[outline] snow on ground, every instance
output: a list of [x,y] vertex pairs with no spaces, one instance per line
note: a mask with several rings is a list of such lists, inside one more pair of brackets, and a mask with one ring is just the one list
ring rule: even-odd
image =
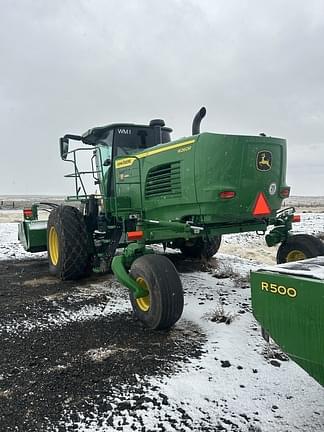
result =
[[38,257],[42,257],[46,256],[46,253],[42,253],[34,254],[26,252],[18,241],[18,223],[0,223],[0,260],[7,259],[25,259]]
[[[240,234],[231,234],[223,236],[220,252],[233,255],[237,255],[243,258],[257,261],[268,264],[273,264],[276,260],[277,247],[268,247],[265,242],[264,236],[253,233],[244,233]],[[324,213],[304,213],[300,215],[301,217],[301,223],[293,223],[293,233],[305,233],[315,235],[319,235],[324,233]]]
[[[136,410],[136,417],[142,416],[144,431],[164,430],[169,431],[179,430],[172,426],[172,422],[181,423],[183,411],[189,412],[188,424],[183,424],[180,430],[184,431],[214,430],[250,432],[324,431],[324,389],[295,364],[284,357],[275,346],[267,344],[261,337],[259,327],[251,314],[250,305],[250,291],[246,283],[247,270],[255,267],[254,263],[241,262],[233,257],[223,255],[219,257],[219,267],[233,265],[240,273],[243,279],[231,278],[218,279],[207,273],[182,274],[182,280],[185,291],[185,305],[184,314],[176,326],[182,326],[187,321],[197,324],[207,336],[207,341],[204,347],[205,353],[201,359],[192,361],[189,365],[184,366],[182,372],[166,378],[150,378],[150,384],[168,399],[169,404],[164,411],[150,403],[142,411]],[[110,425],[110,416],[97,416],[94,411],[90,424],[80,416],[77,430],[96,432],[112,431],[123,425],[124,432],[133,430],[123,423],[134,424],[134,417],[131,409],[123,412],[118,416],[114,416],[113,425]],[[234,318],[230,324],[212,322],[217,307],[226,316]],[[66,411],[61,424],[70,425],[75,424],[75,415]],[[136,404],[133,392],[126,388],[131,406]],[[157,390],[147,389],[147,398],[155,398]],[[213,302],[203,302],[207,298]],[[141,430],[140,423],[136,430]]]
[[[46,313],[37,316],[37,319],[13,319],[0,326],[0,338],[2,334],[21,336],[25,333],[36,330],[43,330],[65,326],[74,322],[81,321],[89,321],[95,318],[99,319],[114,313],[121,313],[129,310],[129,306],[128,302],[123,302],[109,301],[106,303],[102,303],[94,305],[82,305],[74,311],[69,310],[59,307],[57,313]],[[85,298],[90,299],[94,299],[100,294],[106,294],[107,298],[115,300],[116,294],[120,288],[118,282],[114,280],[112,275],[107,275],[107,280],[100,285],[96,284],[91,284],[85,287],[79,287],[77,291],[72,295],[68,294],[65,298],[67,302],[75,306],[82,303]],[[50,296],[44,297],[49,303],[56,305],[63,298],[63,294],[58,294]],[[32,283],[38,283],[36,278]],[[51,283],[50,277],[46,282]],[[40,281],[45,282],[44,278]]]
[[[319,401],[323,401],[324,391],[316,382],[313,387],[313,381],[292,362],[278,362],[274,367],[264,356],[267,345],[260,336],[259,328],[250,312],[250,290],[237,286],[237,279],[226,280],[219,287],[219,283],[213,285],[209,275],[199,274],[200,283],[208,289],[208,294],[215,293],[216,303],[223,304],[225,315],[234,316],[233,322],[228,325],[224,323],[216,324],[206,318],[210,312],[210,304],[200,305],[195,292],[196,281],[185,279],[184,284],[192,287],[191,293],[186,296],[187,306],[183,317],[192,320],[203,328],[208,337],[206,348],[207,353],[203,361],[195,361],[191,366],[191,374],[182,374],[170,380],[162,380],[162,392],[176,400],[181,400],[190,406],[194,417],[199,418],[199,423],[204,420],[201,410],[216,420],[220,419],[221,426],[226,427],[228,418],[243,431],[258,425],[265,431],[294,430],[308,430],[309,424],[313,424],[312,430],[320,430],[324,427],[323,406],[321,412],[321,417],[314,413],[314,405],[320,406]],[[210,401],[215,398],[222,403],[215,404]],[[199,367],[204,366],[203,373]]]
[[[185,327],[188,321],[198,325],[207,338],[202,358],[183,365],[182,371],[168,377],[149,378],[151,386],[147,390],[147,396],[153,398],[157,393],[165,395],[170,403],[159,408],[148,402],[144,409],[136,409],[136,419],[141,418],[135,430],[152,431],[186,431],[213,430],[252,432],[281,432],[288,431],[319,432],[324,430],[324,389],[294,363],[285,359],[276,348],[263,341],[259,327],[252,315],[250,305],[250,291],[248,285],[248,273],[262,262],[273,262],[274,253],[265,256],[264,239],[252,233],[224,236],[222,253],[217,254],[217,264],[215,272],[205,273],[201,272],[183,273],[181,276],[185,292],[185,306],[183,316],[176,326]],[[120,430],[127,431],[134,430],[134,410],[126,408],[120,415],[113,418],[113,425],[109,414],[97,416],[95,408],[91,420],[85,419],[81,411],[77,417],[67,410],[58,425],[52,425],[51,431],[66,430],[70,427],[78,431],[100,432]],[[67,323],[76,320],[89,320],[112,311],[111,307],[99,304],[94,308],[81,308],[69,316],[64,309],[56,316],[47,315],[35,322],[10,322],[4,331],[29,331],[37,327],[63,326]],[[17,240],[17,224],[0,224],[0,259],[19,259],[34,256],[23,251]],[[324,214],[302,214],[302,223],[294,226],[295,231],[316,234],[324,231]],[[90,290],[82,286],[70,299],[77,304],[78,296],[89,295]],[[136,403],[133,397],[136,389],[124,388],[131,406]],[[228,317],[230,324],[213,322],[212,318],[221,315]],[[125,295],[117,306],[123,310],[130,308]],[[111,282],[104,289],[116,290],[117,282]],[[90,289],[99,289],[93,283]],[[234,251],[240,256],[233,256]]]

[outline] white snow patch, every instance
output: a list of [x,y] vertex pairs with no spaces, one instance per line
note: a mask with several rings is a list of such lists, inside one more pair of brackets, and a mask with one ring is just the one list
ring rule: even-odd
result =
[[121,352],[129,351],[133,351],[135,352],[136,350],[132,348],[114,348],[106,349],[108,348],[99,347],[101,348],[91,349],[86,352],[85,353],[85,357],[87,357],[93,361],[98,362],[102,362],[108,358]]
[[[56,327],[62,327],[74,322],[95,320],[104,317],[109,316],[114,313],[120,313],[131,310],[128,302],[116,302],[114,298],[115,296],[107,296],[107,303],[103,303],[95,306],[91,305],[87,305],[80,307],[80,309],[74,310],[59,308],[57,313],[53,314],[44,314],[34,319],[14,319],[4,324],[0,325],[0,335],[5,333],[10,334],[22,335],[27,332],[37,330],[39,331]],[[105,288],[105,284],[98,286],[95,284],[91,284],[89,288],[90,293],[93,286],[94,292],[89,295],[92,296],[97,296],[99,288],[101,293],[106,292],[116,293],[116,285],[112,283],[112,286]],[[72,304],[76,305],[81,294],[76,290],[75,293],[69,295],[68,301]],[[50,300],[47,298],[48,301],[52,301],[56,304],[56,299]],[[80,291],[85,291],[83,286]]]
[[[132,425],[140,430],[161,430],[158,425],[162,423],[165,431],[181,430],[186,431],[199,430],[222,426],[224,430],[245,432],[258,431],[270,432],[285,431],[296,431],[311,432],[324,430],[324,389],[292,361],[277,361],[281,367],[274,367],[264,355],[267,345],[261,336],[259,326],[250,312],[250,289],[241,289],[235,278],[217,279],[210,274],[197,272],[190,274],[182,274],[181,278],[186,292],[184,313],[177,326],[183,326],[189,321],[199,326],[207,337],[203,357],[183,366],[183,371],[172,376],[155,378],[149,377],[140,379],[142,383],[146,380],[154,387],[158,387],[158,391],[148,388],[145,395],[151,398],[159,398],[158,394],[162,392],[168,399],[168,404],[158,408],[149,402],[142,409],[136,409],[136,416],[141,418],[141,425],[130,410],[126,409],[119,415],[114,414],[112,427],[109,422],[110,412],[100,416],[95,410],[91,419],[82,418],[81,412],[79,422],[73,426],[80,432],[95,432],[114,431],[118,426],[123,425],[123,431],[132,431]],[[237,315],[230,325],[211,322],[207,317],[221,301],[225,311]],[[236,271],[244,274],[255,265],[229,256],[220,256],[220,262],[234,267]],[[131,401],[136,391],[135,387],[125,387],[122,391],[123,398]],[[183,422],[182,413],[179,408],[184,410],[189,416],[187,427]],[[114,409],[120,400],[117,393],[112,405]],[[70,412],[65,412],[65,419],[69,418]],[[65,427],[71,425],[70,421],[66,420]],[[211,299],[202,302],[203,297]],[[177,422],[173,425],[170,418]]]
[[18,223],[0,223],[0,260],[14,260],[34,258],[43,258],[47,256],[47,252],[36,253],[30,253],[25,251],[23,247],[18,240]]

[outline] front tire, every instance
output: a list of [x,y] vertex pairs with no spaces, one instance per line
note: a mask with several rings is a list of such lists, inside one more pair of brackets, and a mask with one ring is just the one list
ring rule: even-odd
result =
[[148,296],[142,298],[136,299],[131,291],[130,294],[130,299],[135,316],[144,323],[146,327],[157,330],[168,329],[174,325],[180,318],[183,310],[184,300],[182,286],[178,273],[171,261],[164,256],[151,254],[153,255],[145,255],[135,260],[131,267],[130,274],[139,284],[149,292]]
[[200,237],[185,242],[180,248],[181,252],[185,257],[194,258],[204,258],[209,259],[216,254],[220,246],[221,242],[221,235],[215,236],[208,239],[204,239]]
[[50,273],[56,275],[62,280],[73,280],[78,279],[85,275],[89,271],[90,258],[88,250],[88,235],[85,223],[83,217],[77,208],[63,205],[52,210],[49,216],[47,228],[47,242],[49,265],[49,269]]
[[277,263],[279,264],[289,262],[297,261],[315,257],[320,255],[324,255],[324,246],[320,239],[310,235],[304,234],[291,235],[285,242],[284,242],[279,246],[277,254]]

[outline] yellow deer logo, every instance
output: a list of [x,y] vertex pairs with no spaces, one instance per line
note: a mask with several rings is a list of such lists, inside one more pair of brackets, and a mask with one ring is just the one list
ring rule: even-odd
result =
[[271,169],[272,165],[272,156],[271,152],[267,151],[262,151],[257,154],[257,169],[261,171],[267,171]]

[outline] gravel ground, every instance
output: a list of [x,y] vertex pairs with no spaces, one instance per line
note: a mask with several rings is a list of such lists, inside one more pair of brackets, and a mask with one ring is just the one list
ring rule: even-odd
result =
[[[134,413],[149,403],[159,406],[168,404],[167,396],[158,393],[153,400],[145,394],[151,386],[149,382],[151,376],[173,374],[185,362],[202,355],[205,337],[199,328],[191,323],[184,323],[169,332],[151,332],[133,319],[130,309],[124,306],[118,308],[118,303],[125,299],[126,291],[117,291],[112,277],[88,279],[78,284],[58,281],[48,275],[46,260],[30,260],[18,262],[0,261],[0,332],[1,340],[0,371],[0,417],[1,431],[42,431],[62,418],[65,411],[69,411],[70,420],[74,418],[74,412],[81,412],[90,418],[95,406],[97,414],[110,412],[111,422],[113,417],[132,405]],[[99,289],[90,286],[93,282],[102,285]],[[72,426],[68,429],[62,426],[59,430],[75,430]],[[127,396],[132,391],[132,400]]]

